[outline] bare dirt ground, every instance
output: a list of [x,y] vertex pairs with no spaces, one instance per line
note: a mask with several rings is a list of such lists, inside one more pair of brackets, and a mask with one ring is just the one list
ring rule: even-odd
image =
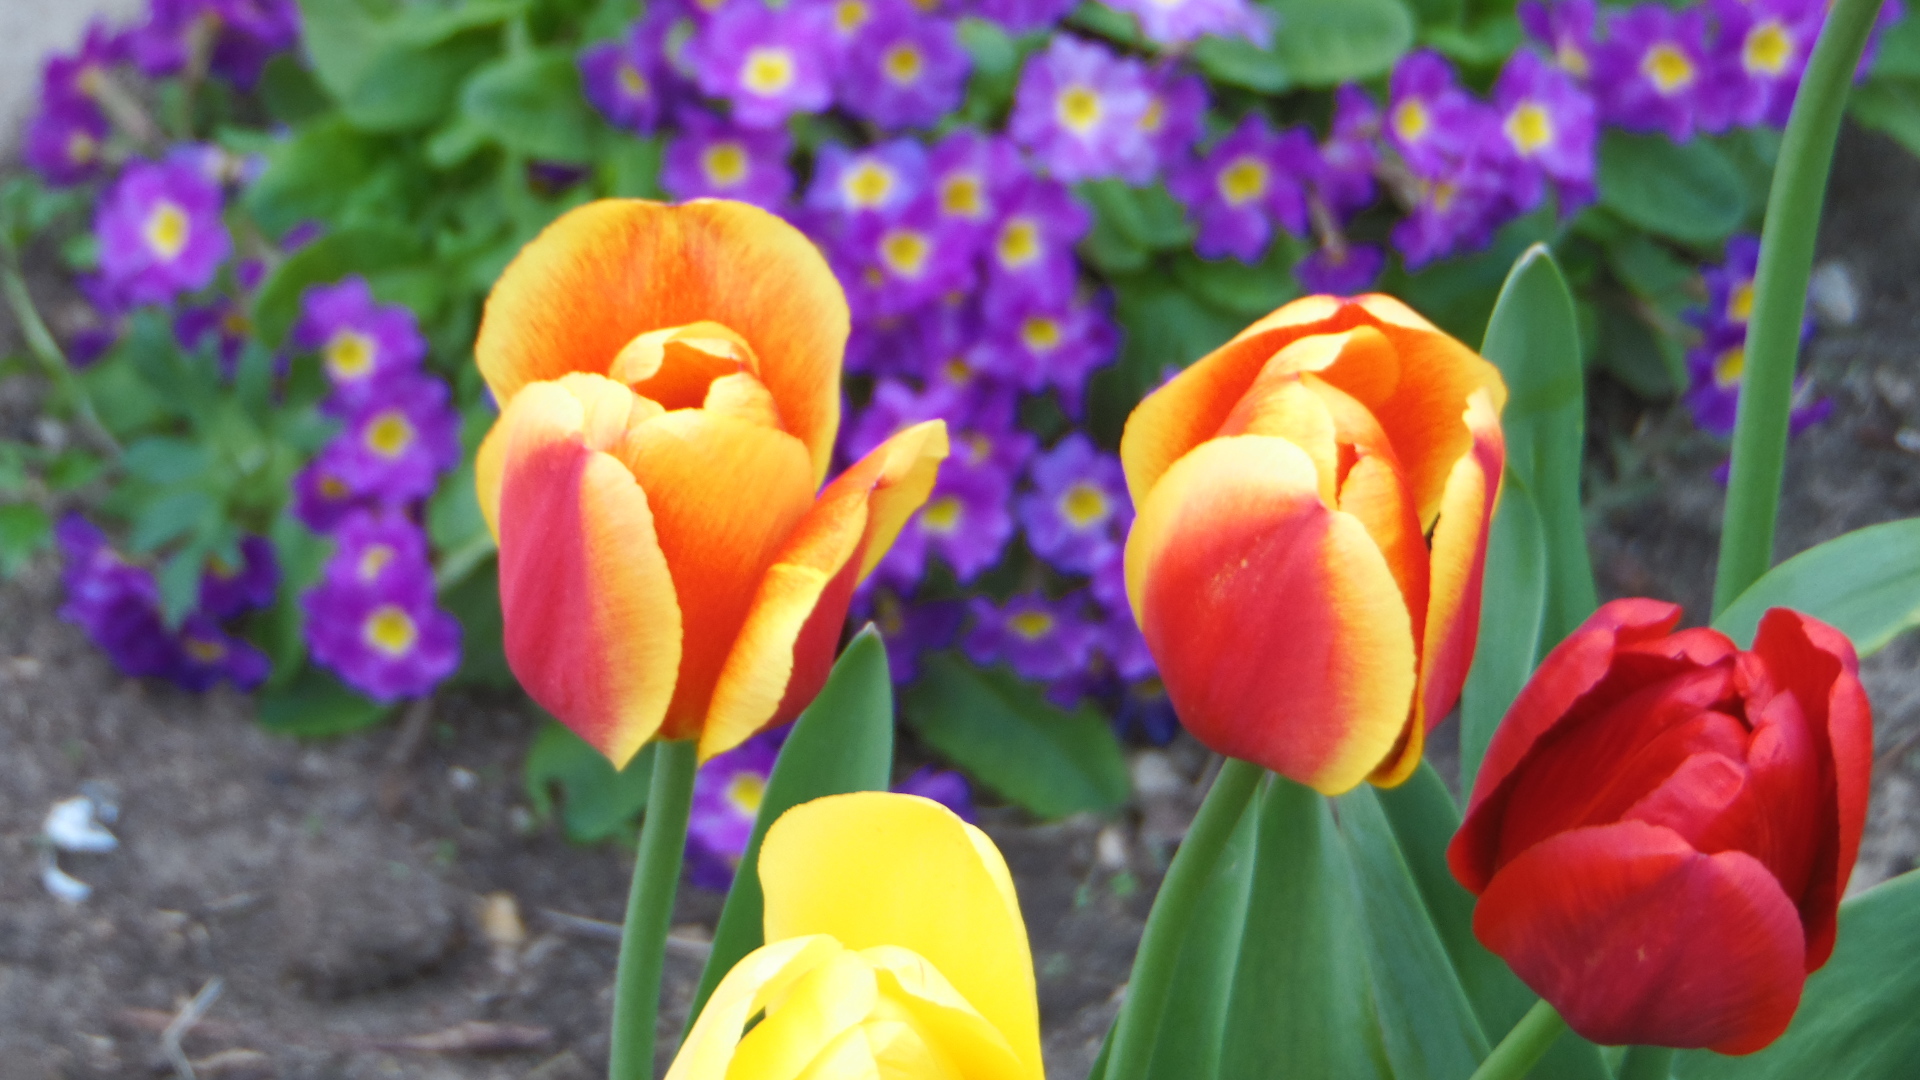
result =
[[[529,812],[519,768],[535,719],[509,695],[443,694],[426,721],[319,743],[295,743],[260,731],[241,696],[194,695],[125,679],[58,617],[58,561],[47,556],[0,590],[0,1080],[170,1075],[163,1031],[191,997],[218,978],[221,992],[180,1044],[202,1078],[407,1078],[583,1080],[603,1073],[614,945],[591,921],[619,920],[632,856],[615,847],[575,848]],[[1837,412],[1793,445],[1780,547],[1783,555],[1864,524],[1920,513],[1920,459],[1900,446],[1920,420],[1920,165],[1883,140],[1853,133],[1843,142],[1821,255],[1848,268],[1864,300],[1858,323],[1824,330],[1811,350],[1813,369]],[[1204,755],[1183,742],[1142,773],[1158,778],[1123,816],[1040,825],[989,807],[985,824],[1012,864],[1034,945],[1050,1074],[1062,1080],[1084,1075],[1126,972],[1165,846],[1188,818]],[[1604,593],[1671,596],[1704,621],[1722,490],[1710,476],[1724,454],[1670,407],[1641,407],[1605,389],[1590,462],[1600,504],[1592,528]],[[1920,762],[1912,751],[1920,724],[1920,641],[1898,642],[1866,665],[1882,750],[1857,887],[1911,869],[1920,853]],[[119,802],[118,851],[62,860],[95,894],[77,907],[53,900],[41,886],[36,838],[49,806],[85,785]],[[678,1030],[720,897],[688,888],[677,914],[663,1037]],[[37,389],[20,380],[0,385],[0,433],[30,438]],[[499,915],[499,894],[511,895],[521,933]]]

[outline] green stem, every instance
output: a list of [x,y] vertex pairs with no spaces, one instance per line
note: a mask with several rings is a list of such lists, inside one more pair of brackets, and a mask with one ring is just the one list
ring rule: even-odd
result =
[[47,378],[72,406],[88,433],[107,450],[116,456],[121,451],[118,443],[99,420],[87,391],[75,377],[67,359],[38,310],[17,265],[9,261],[0,267],[0,287],[21,328],[26,345]]
[[1792,402],[1792,386],[1817,232],[1840,122],[1854,73],[1882,0],[1835,0],[1830,9],[1793,104],[1775,168],[1764,225],[1747,336],[1713,606],[1716,615],[1770,568]]
[[1534,1005],[1492,1051],[1473,1074],[1471,1080],[1517,1080],[1525,1075],[1567,1029],[1565,1021],[1547,1001],[1541,1000]]
[[609,1070],[610,1080],[649,1080],[653,1074],[653,1059],[665,944],[679,880],[697,762],[695,741],[663,741],[656,752],[653,776],[642,826],[616,974]]
[[1105,1080],[1142,1080],[1150,1063],[1179,956],[1192,916],[1221,853],[1265,773],[1259,766],[1236,759],[1226,760],[1171,863],[1154,902],[1137,951],[1125,999],[1115,1025]]
[[1672,1048],[1638,1045],[1629,1047],[1617,1080],[1670,1080],[1672,1063],[1675,1052]]

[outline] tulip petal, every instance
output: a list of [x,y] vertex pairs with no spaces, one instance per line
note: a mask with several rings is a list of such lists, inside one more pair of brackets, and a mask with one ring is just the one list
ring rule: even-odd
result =
[[700,737],[701,760],[733,748],[759,730],[795,715],[818,691],[827,676],[853,587],[890,544],[907,518],[924,502],[948,449],[944,422],[930,420],[895,435],[830,484],[795,528],[761,580],[750,609],[721,670]]
[[972,1006],[933,965],[915,953],[897,946],[881,946],[864,950],[861,955],[873,965],[883,996],[903,1006],[932,1043],[958,1067],[959,1074],[973,1080],[1019,1080],[1027,1074],[1005,1036]]
[[1240,436],[1205,442],[1166,471],[1140,509],[1125,550],[1127,586],[1138,620],[1181,721],[1207,746],[1274,770],[1329,795],[1344,792],[1365,778],[1390,752],[1410,721],[1415,680],[1415,646],[1406,605],[1381,552],[1356,518],[1321,505],[1315,468],[1306,453],[1281,438]]
[[528,387],[500,420],[499,572],[507,659],[518,680],[531,696],[621,768],[659,728],[673,694],[681,659],[682,608],[656,532],[657,519],[648,497],[619,459],[586,444],[591,412],[566,386],[547,382]]
[[1022,1080],[1042,1077],[1035,984],[1025,926],[1012,896],[1005,862],[984,835],[938,804],[915,796],[868,792],[822,798],[792,809],[768,830],[758,867],[765,895],[765,936],[770,943],[808,934],[829,934],[852,950],[896,945],[926,959],[961,997],[1004,1037],[1020,1064]]
[[666,1080],[724,1080],[748,1021],[807,974],[845,952],[844,947],[828,935],[810,935],[770,943],[743,957],[723,978],[694,1022],[668,1071]]
[[[793,1080],[882,1080],[881,1066],[870,1040],[866,1025],[846,1029],[823,1049]],[[783,1074],[755,1073],[742,1069],[740,1077],[779,1076]]]
[[872,968],[852,951],[841,951],[794,981],[777,1002],[771,1002],[764,1019],[740,1039],[727,1073],[734,1078],[776,1078],[796,1076],[843,1034],[856,1029],[875,1007],[878,991]]
[[1805,976],[1803,938],[1798,914],[1765,866],[1743,851],[1701,855],[1670,830],[1635,821],[1562,833],[1534,847],[1500,870],[1481,897],[1473,918],[1476,937],[1509,964],[1521,979],[1555,1006],[1579,1035],[1604,1046],[1631,1043],[1749,1053],[1767,1045],[1786,1029],[1797,1006]]
[[661,731],[666,738],[696,737],[705,721],[724,666],[752,610],[754,598],[767,571],[813,503],[806,449],[792,435],[735,418],[685,410],[666,413],[631,430],[618,452],[653,506],[655,528],[680,601],[683,629],[678,682]]
[[703,322],[719,323],[752,344],[760,364],[759,377],[772,393],[785,425],[808,448],[813,488],[825,478],[839,421],[841,364],[850,318],[844,294],[821,254],[803,234],[771,213],[737,202],[703,200],[675,206],[632,200],[603,200],[572,210],[551,224],[519,253],[502,274],[488,299],[475,350],[480,369],[499,400],[507,403],[528,384],[574,371],[605,373],[634,338],[651,331]]

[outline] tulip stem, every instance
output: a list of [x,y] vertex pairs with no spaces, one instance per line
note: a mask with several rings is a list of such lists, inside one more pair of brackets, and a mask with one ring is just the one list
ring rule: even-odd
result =
[[1553,1006],[1543,999],[1535,1004],[1493,1049],[1473,1075],[1471,1080],[1518,1080],[1526,1075],[1551,1046],[1567,1029],[1566,1023]]
[[1792,406],[1794,375],[1817,232],[1840,123],[1854,73],[1881,5],[1881,0],[1838,0],[1832,4],[1792,106],[1773,176],[1755,278],[1737,411],[1713,605],[1716,616],[1770,568]]
[[1675,1052],[1672,1048],[1640,1045],[1635,1045],[1628,1048],[1619,1076],[1619,1080],[1670,1080],[1672,1062]]
[[653,1061],[664,952],[680,875],[697,764],[695,743],[691,740],[661,741],[657,750],[617,964],[609,1068],[609,1080],[651,1080]]
[[1179,956],[1194,912],[1224,847],[1239,822],[1265,771],[1259,766],[1230,757],[1225,762],[1168,868],[1152,907],[1136,955],[1125,998],[1114,1028],[1105,1080],[1142,1080],[1150,1065]]

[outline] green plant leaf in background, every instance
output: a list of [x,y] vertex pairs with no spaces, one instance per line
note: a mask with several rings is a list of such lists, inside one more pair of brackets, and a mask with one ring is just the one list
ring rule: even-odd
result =
[[584,845],[615,838],[629,842],[648,799],[656,745],[649,743],[621,770],[615,770],[607,758],[557,721],[548,720],[530,746],[523,770],[524,785],[532,810],[543,819],[552,814],[557,801],[563,830],[570,841]]
[[463,3],[425,2],[397,5],[348,0],[300,0],[303,43],[317,80],[356,126],[369,131],[406,131],[430,125],[450,109],[466,75],[500,48],[500,35],[491,29],[523,11],[525,0],[467,0]]
[[1069,714],[1047,703],[1039,688],[1000,668],[980,671],[955,654],[943,653],[926,657],[921,676],[908,693],[902,715],[922,739],[988,789],[1044,818],[1054,819],[1085,811],[1105,811],[1121,805],[1129,795],[1130,776],[1119,745],[1103,713],[1088,704]]
[[383,147],[382,142],[361,132],[341,113],[314,120],[266,152],[266,168],[257,180],[246,188],[241,202],[259,225],[275,237],[303,221],[330,219],[375,169]]
[[1609,129],[1602,138],[1598,157],[1597,180],[1601,205],[1649,232],[1686,242],[1711,243],[1723,240],[1744,225],[1747,209],[1741,173],[1712,141],[1698,138],[1678,144],[1660,135],[1636,135]]
[[10,578],[22,570],[37,552],[48,545],[52,539],[53,523],[46,511],[31,503],[0,504],[0,577]]
[[893,757],[893,696],[884,643],[871,625],[857,634],[837,662],[819,694],[793,725],[767,784],[753,830],[715,930],[712,949],[689,1014],[695,1017],[719,981],[738,961],[763,943],[763,897],[757,877],[757,857],[766,831],[779,816],[795,805],[829,795],[890,788]]
[[1517,478],[1509,477],[1504,483],[1489,538],[1484,565],[1480,627],[1476,649],[1460,699],[1460,785],[1463,800],[1471,794],[1479,766],[1497,726],[1532,673],[1539,656],[1546,597],[1547,558],[1542,529],[1526,488]]
[[1920,625],[1920,518],[1911,518],[1858,529],[1807,550],[1772,568],[1715,618],[1713,625],[1747,648],[1765,611],[1774,607],[1789,608],[1825,621],[1849,636],[1861,656],[1872,655],[1904,631]]
[[1414,42],[1414,20],[1401,0],[1267,0],[1266,8],[1278,17],[1272,50],[1282,69],[1298,84],[1309,87],[1331,87],[1345,82],[1362,81],[1386,74]]
[[583,98],[574,53],[571,49],[554,48],[501,58],[476,71],[461,91],[460,106],[463,117],[510,151],[531,158],[583,165],[593,160],[591,134],[596,124]]
[[1284,66],[1273,52],[1240,38],[1226,38],[1206,36],[1193,45],[1190,55],[1195,65],[1207,76],[1215,82],[1263,94],[1277,94],[1291,87],[1292,79]]
[[330,673],[309,665],[285,685],[266,687],[255,697],[258,721],[268,730],[279,734],[303,737],[335,736],[364,729],[380,723],[391,712],[391,707],[373,702],[346,687]]
[[1257,797],[1248,805],[1239,824],[1221,852],[1196,908],[1181,948],[1146,1076],[1150,1080],[1212,1080],[1219,1075],[1227,1010],[1250,899],[1259,801]]
[[286,259],[266,278],[254,300],[253,323],[261,339],[271,347],[278,347],[297,319],[302,292],[313,284],[331,284],[352,273],[366,274],[411,263],[424,252],[418,231],[393,224],[352,226],[331,232],[305,246]]

